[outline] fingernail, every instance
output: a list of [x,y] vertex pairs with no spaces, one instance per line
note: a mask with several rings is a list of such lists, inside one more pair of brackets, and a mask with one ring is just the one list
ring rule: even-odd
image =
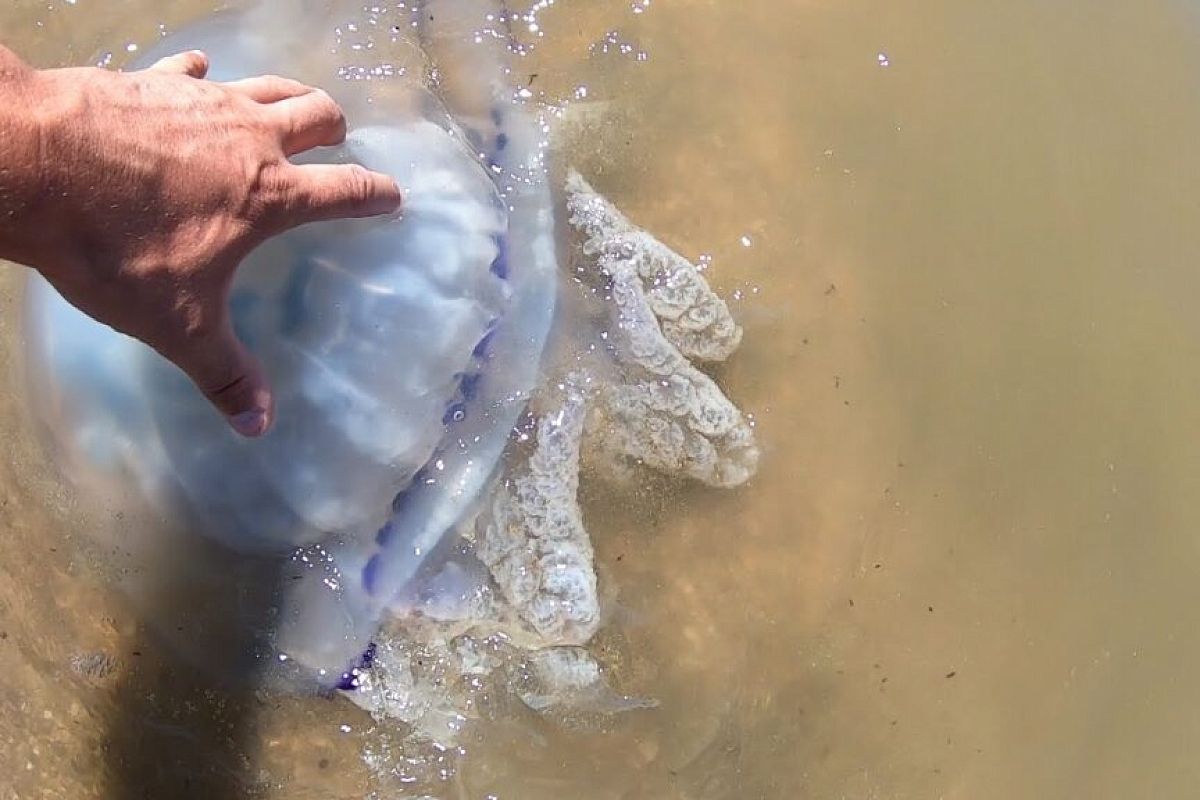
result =
[[259,437],[265,432],[267,425],[267,413],[261,409],[253,409],[229,417],[229,423],[238,433],[246,437]]
[[379,213],[384,214],[398,214],[403,211],[404,199],[403,193],[399,184],[392,178],[391,182],[395,192],[391,195],[385,194],[375,199],[374,204]]

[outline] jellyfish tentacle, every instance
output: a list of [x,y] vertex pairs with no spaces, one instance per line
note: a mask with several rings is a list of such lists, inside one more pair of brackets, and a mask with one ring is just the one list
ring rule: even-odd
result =
[[587,407],[583,376],[572,375],[564,382],[565,396],[559,408],[542,415],[538,423],[536,448],[521,473],[499,486],[476,540],[476,553],[487,567],[505,600],[544,642],[574,645],[586,643],[597,630],[600,619],[599,600],[593,562],[593,552],[577,501],[580,446]]
[[577,171],[569,170],[566,178],[567,206],[571,225],[585,237],[584,252],[598,260],[603,271],[610,274],[629,273],[638,277],[643,284],[646,302],[659,322],[664,337],[685,358],[708,362],[722,362],[734,353],[741,343],[743,331],[736,323],[725,301],[712,290],[698,267],[648,233],[634,226],[620,210],[593,189]]
[[607,281],[615,326],[623,341],[617,355],[629,379],[600,387],[587,439],[595,456],[618,464],[632,460],[668,473],[684,474],[711,486],[728,487],[743,484],[756,472],[759,454],[751,424],[713,380],[694,366],[689,359],[720,361],[732,354],[741,341],[742,331],[733,320],[725,303],[712,291],[697,267],[634,225],[608,201],[596,193],[579,174],[571,170],[566,183],[569,223],[584,236],[584,252],[596,259],[599,271]]

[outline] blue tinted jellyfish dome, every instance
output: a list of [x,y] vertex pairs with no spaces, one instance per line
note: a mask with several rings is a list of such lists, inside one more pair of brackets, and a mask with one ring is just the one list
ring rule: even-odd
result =
[[[536,274],[550,259],[529,256],[536,238],[528,203],[496,176],[516,174],[529,163],[504,163],[507,133],[491,134],[460,124],[411,79],[350,80],[330,48],[287,38],[251,15],[219,17],[167,38],[139,61],[141,66],[181,49],[204,49],[212,60],[211,81],[272,73],[293,75],[327,87],[347,112],[350,129],[346,143],[305,157],[322,162],[356,162],[394,177],[405,192],[405,206],[400,216],[308,225],[279,237],[251,254],[238,273],[231,296],[236,329],[264,365],[276,395],[276,425],[263,439],[248,441],[236,436],[179,371],[148,348],[78,313],[36,276],[27,292],[28,354],[35,404],[59,447],[82,472],[128,485],[204,534],[242,552],[283,552],[336,534],[358,545],[362,564],[372,557],[377,534],[407,497],[425,505],[420,516],[445,528],[471,500],[496,462],[533,381],[552,306],[552,270]],[[416,552],[440,531],[413,531]],[[494,127],[502,116],[483,114]]]

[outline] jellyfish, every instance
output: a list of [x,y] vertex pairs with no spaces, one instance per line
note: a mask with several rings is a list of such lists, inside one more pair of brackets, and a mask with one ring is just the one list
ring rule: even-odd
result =
[[[314,223],[285,234],[254,251],[239,271],[230,294],[236,330],[270,375],[277,402],[276,426],[259,440],[233,434],[178,370],[147,347],[80,314],[39,277],[31,276],[25,304],[31,401],[69,478],[85,493],[123,493],[231,553],[277,560],[284,573],[268,645],[291,679],[342,690],[373,711],[387,713],[380,689],[407,673],[391,629],[435,648],[462,669],[483,669],[476,645],[482,632],[503,632],[505,641],[531,655],[540,687],[521,696],[542,709],[566,697],[614,708],[639,703],[608,692],[585,648],[602,620],[592,549],[576,499],[581,453],[614,475],[645,467],[727,488],[745,483],[757,469],[758,451],[751,422],[696,364],[724,360],[738,348],[743,332],[696,266],[630,221],[569,166],[554,163],[545,113],[510,80],[510,15],[493,0],[424,0],[385,8],[305,3],[299,13],[270,0],[243,10],[216,14],[161,39],[139,63],[191,48],[210,54],[210,81],[281,72],[323,87],[343,106],[349,123],[346,142],[302,157],[328,163],[356,163],[393,176],[406,193],[402,214],[380,219]],[[562,280],[559,263],[573,246],[587,266],[582,280]],[[564,292],[579,293],[590,313],[572,316]],[[597,318],[610,335],[601,347],[562,344],[594,341]]]

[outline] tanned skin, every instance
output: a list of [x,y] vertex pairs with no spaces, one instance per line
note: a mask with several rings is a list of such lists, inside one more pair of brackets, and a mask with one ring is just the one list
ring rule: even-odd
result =
[[319,146],[342,143],[347,127],[340,108],[321,90],[272,75],[223,84],[207,80],[208,58],[201,52],[188,52],[164,59],[145,71],[122,73],[95,68],[36,70],[0,45],[0,258],[36,269],[71,303],[97,320],[145,342],[182,369],[239,434],[253,437],[266,433],[273,419],[272,394],[260,366],[233,333],[228,301],[230,284],[241,261],[266,239],[310,221],[394,213],[402,203],[401,191],[391,178],[353,165],[294,165],[289,157]]

